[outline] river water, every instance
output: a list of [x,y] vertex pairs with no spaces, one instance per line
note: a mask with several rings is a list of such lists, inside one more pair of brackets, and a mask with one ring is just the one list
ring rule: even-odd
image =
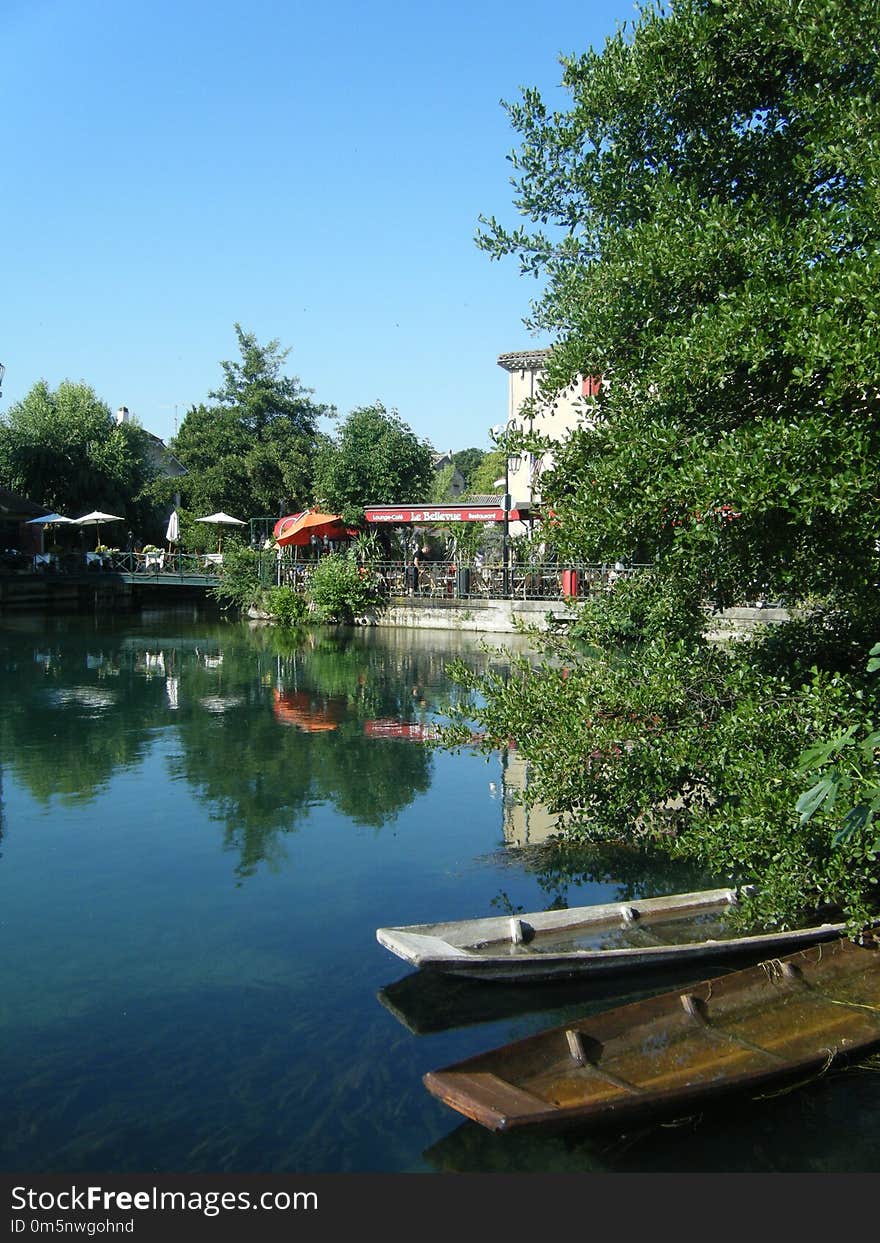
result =
[[544,845],[551,823],[514,801],[525,776],[514,755],[447,754],[420,742],[455,692],[445,670],[452,657],[480,666],[504,660],[474,639],[435,632],[368,630],[297,634],[183,611],[124,618],[7,618],[0,621],[0,1025],[0,1169],[8,1171],[346,1172],[445,1171],[868,1171],[880,1166],[880,1072],[870,1069],[834,1073],[798,1091],[757,1102],[737,1102],[670,1126],[652,1126],[623,1135],[529,1138],[492,1135],[433,1100],[420,1083],[424,1072],[567,1019],[659,989],[659,982],[519,988],[426,981],[376,943],[375,927],[666,893],[727,882],[623,850],[560,855]]

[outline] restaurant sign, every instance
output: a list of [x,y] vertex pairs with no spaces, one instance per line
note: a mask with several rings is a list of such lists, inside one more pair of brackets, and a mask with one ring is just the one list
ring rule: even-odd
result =
[[[368,506],[365,511],[366,522],[372,524],[393,524],[398,525],[411,524],[455,522],[503,522],[505,517],[505,510],[500,506],[435,505],[437,506]],[[506,515],[510,521],[522,520],[528,516],[526,509],[512,508]]]

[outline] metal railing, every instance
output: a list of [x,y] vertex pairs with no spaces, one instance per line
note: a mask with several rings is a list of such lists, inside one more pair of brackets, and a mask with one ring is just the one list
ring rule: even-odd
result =
[[[426,600],[477,599],[510,599],[541,600],[581,599],[599,591],[610,590],[616,580],[630,575],[640,567],[631,565],[621,569],[610,565],[584,565],[565,567],[554,564],[512,565],[507,569],[505,590],[505,570],[500,564],[486,565],[475,563],[461,565],[441,561],[421,562],[418,566],[400,561],[369,563],[368,571],[375,577],[380,595],[387,597],[409,597]],[[278,583],[305,590],[315,562],[287,562],[283,560],[279,562]]]
[[[531,564],[519,565],[483,564],[479,560],[466,564],[441,561],[422,562],[416,565],[402,561],[370,562],[364,570],[374,578],[381,597],[409,597],[422,600],[491,599],[554,600],[581,599],[600,591],[610,590],[616,580],[630,575],[641,566]],[[34,572],[49,574],[94,572],[136,575],[144,580],[195,579],[218,579],[222,573],[222,555],[217,553],[154,552],[75,553],[34,559]],[[260,578],[305,591],[316,563],[267,554],[261,557]]]
[[32,571],[42,574],[123,573],[147,577],[218,578],[222,565],[222,555],[214,553],[195,554],[179,552],[160,551],[156,552],[127,552],[123,551],[52,554],[40,554],[32,559]]
[[584,598],[598,591],[609,590],[617,579],[631,575],[637,567],[633,566],[617,569],[610,565],[594,565],[562,566],[555,564],[510,565],[505,572],[503,565],[474,563],[459,565],[441,562],[427,562],[415,567],[403,567],[403,589],[397,593],[427,598],[552,600]]

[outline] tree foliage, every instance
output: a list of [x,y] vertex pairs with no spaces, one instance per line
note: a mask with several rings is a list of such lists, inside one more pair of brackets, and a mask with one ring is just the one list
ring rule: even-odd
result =
[[453,499],[452,486],[456,469],[454,463],[450,463],[435,472],[429,499],[436,504]]
[[469,495],[498,495],[504,488],[497,486],[496,481],[504,477],[504,455],[498,448],[483,454],[479,463],[472,470],[469,478],[467,491]]
[[[529,322],[554,336],[543,397],[580,375],[601,373],[608,381],[542,476],[542,495],[554,511],[553,542],[564,557],[604,561],[629,553],[655,569],[586,606],[574,634],[538,669],[524,661],[510,679],[462,680],[481,692],[472,711],[493,741],[514,737],[531,766],[530,792],[568,817],[574,833],[596,841],[637,838],[761,883],[757,909],[768,922],[793,920],[801,907],[833,898],[859,923],[877,889],[877,835],[865,813],[878,788],[877,681],[865,672],[865,655],[880,630],[877,462],[880,458],[877,310],[880,263],[880,109],[877,12],[872,0],[675,0],[664,9],[650,8],[598,50],[562,61],[569,110],[552,113],[532,89],[508,110],[522,145],[513,155],[517,208],[534,226],[511,229],[487,219],[478,242],[495,257],[512,256],[545,282]],[[783,597],[806,614],[746,645],[722,648],[703,639],[705,603],[740,603],[760,593]],[[857,756],[852,797],[819,800],[808,817],[797,801],[842,757]],[[827,736],[832,747],[801,762],[802,753]]]
[[482,461],[485,455],[485,451],[475,447],[471,447],[453,453],[452,458],[453,464],[460,473],[464,481],[464,487],[467,492],[472,491],[471,478],[473,474]]
[[320,503],[352,523],[362,522],[365,507],[371,504],[398,504],[424,501],[430,496],[433,484],[432,450],[428,444],[417,437],[395,410],[387,410],[380,401],[370,406],[355,409],[342,422],[336,437],[326,443],[319,453],[315,473],[315,494]]
[[533,323],[555,335],[547,383],[561,386],[579,373],[603,373],[611,381],[593,409],[594,421],[571,437],[542,481],[544,495],[562,519],[570,553],[602,560],[628,552],[672,558],[711,581],[723,600],[753,591],[759,581],[791,598],[840,590],[861,592],[877,579],[876,521],[878,282],[880,278],[880,133],[877,86],[877,15],[874,0],[679,0],[664,11],[652,10],[599,51],[563,60],[563,81],[573,99],[568,112],[552,114],[534,90],[508,109],[523,146],[513,157],[520,212],[547,227],[509,231],[490,220],[481,242],[494,255],[517,254],[524,269],[544,274],[546,290],[534,308]]
[[277,339],[261,345],[252,334],[235,325],[241,359],[221,362],[224,383],[209,395],[208,403],[193,407],[187,414],[171,447],[188,472],[179,482],[184,504],[191,512],[203,514],[221,509],[243,518],[270,516],[304,508],[310,503],[313,465],[319,439],[318,418],[329,413],[328,407],[313,402],[311,392],[296,378],[284,374],[283,369],[289,350],[282,350]]
[[115,423],[108,404],[100,400],[89,385],[65,380],[53,391],[44,380],[37,382],[26,396],[10,408],[0,424],[0,474],[7,486],[49,509],[72,517],[98,508],[127,518],[130,526],[140,528],[148,524],[153,511],[146,491],[155,472],[150,462],[148,436],[136,422]]
[[321,620],[350,624],[360,615],[376,604],[378,599],[378,589],[375,574],[368,566],[358,565],[355,557],[339,553],[334,553],[321,558],[312,571],[308,585],[308,594]]

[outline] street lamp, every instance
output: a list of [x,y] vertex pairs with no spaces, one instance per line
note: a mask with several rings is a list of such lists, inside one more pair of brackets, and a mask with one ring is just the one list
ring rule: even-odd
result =
[[5,366],[0,362],[0,396],[2,396],[2,383],[5,373]]

